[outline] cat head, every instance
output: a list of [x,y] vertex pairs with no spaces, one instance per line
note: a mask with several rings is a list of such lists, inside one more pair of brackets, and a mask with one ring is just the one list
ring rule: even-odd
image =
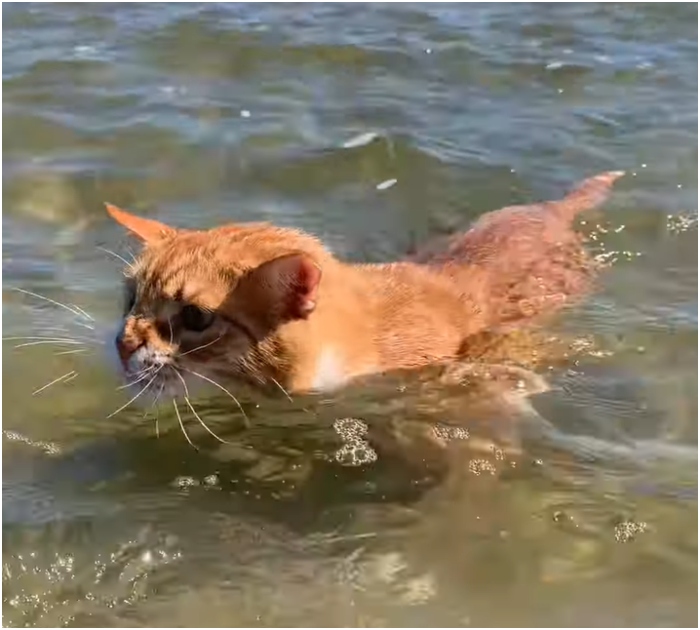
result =
[[115,341],[126,379],[143,387],[146,383],[154,394],[163,389],[170,396],[187,395],[189,384],[236,379],[262,385],[279,380],[292,363],[304,325],[314,315],[320,296],[322,269],[333,258],[314,237],[299,231],[258,223],[224,226],[202,231],[178,229],[153,220],[136,216],[107,204],[108,213],[143,244],[140,254],[126,272],[123,319]]

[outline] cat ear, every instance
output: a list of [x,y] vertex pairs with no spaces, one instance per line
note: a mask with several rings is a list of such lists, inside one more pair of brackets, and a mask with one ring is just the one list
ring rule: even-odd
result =
[[321,278],[321,269],[312,258],[303,253],[293,253],[276,258],[261,265],[251,273],[250,278],[257,286],[256,288],[263,291],[277,313],[285,320],[306,319],[315,308],[318,296],[318,289]]
[[114,220],[124,227],[131,233],[147,244],[156,242],[170,235],[174,234],[175,230],[168,226],[157,221],[136,216],[108,203],[105,204],[107,211]]

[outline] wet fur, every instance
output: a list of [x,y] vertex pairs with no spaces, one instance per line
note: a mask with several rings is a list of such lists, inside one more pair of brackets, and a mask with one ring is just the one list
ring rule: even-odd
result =
[[[404,261],[382,264],[351,264],[337,259],[313,235],[261,223],[224,226],[202,231],[176,229],[108,206],[111,216],[144,242],[143,252],[128,270],[129,291],[135,291],[135,304],[125,316],[119,343],[126,371],[144,368],[128,364],[138,349],[147,347],[176,368],[198,371],[211,377],[298,392],[338,387],[359,376],[399,369],[409,369],[470,356],[482,335],[526,325],[584,297],[593,284],[597,268],[572,225],[574,216],[603,202],[620,173],[611,171],[586,180],[561,201],[509,207],[482,216],[469,231],[436,241]],[[188,303],[215,314],[212,326],[198,334],[181,326],[180,311]]]

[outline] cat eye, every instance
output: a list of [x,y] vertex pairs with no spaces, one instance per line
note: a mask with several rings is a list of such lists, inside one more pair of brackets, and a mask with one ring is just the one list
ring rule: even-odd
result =
[[213,323],[214,317],[213,313],[204,311],[193,305],[185,305],[181,311],[181,321],[184,328],[194,332],[201,332],[208,328]]

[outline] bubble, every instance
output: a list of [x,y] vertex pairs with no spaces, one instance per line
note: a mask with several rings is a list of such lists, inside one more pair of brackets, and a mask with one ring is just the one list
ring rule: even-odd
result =
[[[147,583],[151,575],[165,565],[179,559],[182,554],[178,551],[168,551],[163,547],[163,537],[154,538],[146,531],[145,536],[139,535],[137,540],[127,540],[110,552],[85,559],[82,555],[75,557],[71,554],[55,553],[42,557],[42,552],[31,552],[32,561],[24,565],[21,555],[3,557],[3,582],[10,577],[22,578],[22,573],[31,574],[33,592],[29,593],[23,587],[20,593],[11,595],[3,591],[4,603],[14,608],[13,615],[21,615],[26,620],[33,618],[34,622],[19,625],[36,625],[35,621],[45,614],[55,610],[65,625],[74,617],[66,614],[66,606],[79,607],[85,602],[92,602],[103,608],[113,608],[121,603],[132,604],[145,596]],[[87,590],[91,585],[99,590],[92,592]],[[5,625],[18,625],[8,622],[4,615]],[[78,578],[83,586],[77,584]]]
[[376,462],[378,458],[376,451],[367,443],[363,440],[358,439],[347,443],[335,452],[335,460],[340,464],[346,466],[360,466],[370,464]]
[[469,471],[474,474],[478,476],[482,474],[488,474],[495,475],[496,471],[495,467],[492,463],[487,460],[483,459],[474,459],[469,462]]
[[615,526],[615,538],[617,542],[626,543],[634,540],[637,535],[646,531],[647,527],[647,523],[645,522],[624,521]]
[[36,441],[15,431],[7,430],[3,430],[3,437],[8,440],[13,441],[20,442],[32,447],[38,448],[44,451],[46,454],[53,455],[59,454],[61,450],[58,446],[50,442]]
[[336,419],[333,426],[335,430],[343,440],[355,439],[360,437],[367,433],[368,427],[364,421],[353,418]]
[[468,430],[462,427],[453,426],[441,424],[437,424],[432,428],[437,438],[448,440],[464,440],[469,439],[470,435]]
[[504,450],[496,447],[492,447],[495,459],[498,461],[504,461],[506,455]]
[[199,481],[192,477],[186,476],[180,476],[173,481],[172,485],[179,488],[187,488],[197,486],[199,485]]
[[698,218],[697,212],[690,212],[677,215],[667,215],[666,227],[669,232],[673,234],[678,234],[682,232],[685,232],[696,226],[697,226]]
[[218,486],[219,484],[219,478],[217,474],[213,474],[204,478],[204,484],[208,486]]
[[340,464],[346,466],[360,466],[370,464],[376,461],[378,457],[376,451],[361,437],[366,434],[368,427],[364,421],[353,418],[344,418],[335,420],[333,427],[345,444],[335,452],[335,460]]

